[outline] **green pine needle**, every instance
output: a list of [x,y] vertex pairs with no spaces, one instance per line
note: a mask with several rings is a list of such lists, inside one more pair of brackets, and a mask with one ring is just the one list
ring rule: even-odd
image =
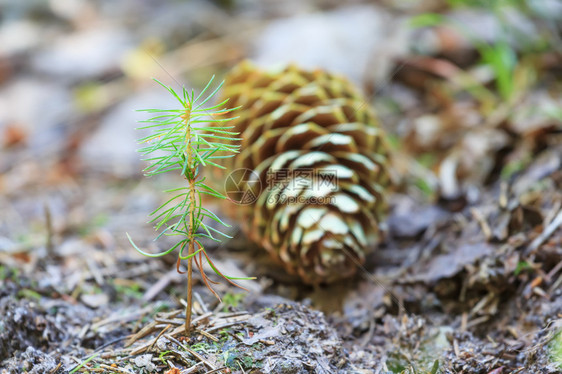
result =
[[[192,285],[190,284],[192,260],[196,263],[206,284],[207,279],[202,267],[203,256],[216,274],[232,283],[230,279],[256,279],[254,278],[235,278],[224,275],[215,267],[198,238],[206,238],[221,242],[216,236],[231,237],[214,227],[208,226],[205,221],[211,220],[225,227],[230,227],[215,214],[202,206],[202,194],[222,199],[227,199],[223,194],[204,183],[205,179],[201,177],[201,169],[209,167],[225,168],[213,161],[230,157],[239,152],[240,147],[237,143],[240,139],[227,123],[236,117],[221,117],[239,108],[226,108],[227,100],[218,104],[205,106],[221,88],[224,82],[211,91],[213,77],[199,95],[184,88],[179,93],[157,80],[154,80],[176,98],[179,107],[170,109],[147,109],[142,111],[153,114],[152,118],[141,121],[142,125],[139,129],[150,130],[150,134],[141,138],[138,142],[144,145],[138,150],[149,164],[144,170],[145,176],[150,177],[170,172],[179,174],[187,181],[186,185],[164,191],[173,195],[149,215],[156,230],[160,232],[156,239],[162,236],[179,236],[183,238],[174,245],[160,253],[149,253],[141,250],[127,233],[130,243],[140,253],[149,257],[158,257],[166,255],[178,249],[178,272],[181,260],[188,260],[188,305]],[[190,313],[186,313],[186,331],[189,324]]]

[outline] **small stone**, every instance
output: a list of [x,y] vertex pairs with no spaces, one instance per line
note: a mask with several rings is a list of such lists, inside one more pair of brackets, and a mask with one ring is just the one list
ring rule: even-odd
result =
[[157,340],[156,345],[156,346],[160,351],[164,351],[168,349],[166,345],[170,342],[169,341],[168,339],[164,337],[161,337]]
[[106,294],[85,294],[87,295],[82,295],[80,299],[86,305],[91,308],[95,309],[99,307],[108,303],[109,301],[109,296]]
[[144,355],[138,356],[134,358],[134,361],[135,365],[141,368],[145,368],[150,372],[154,372],[152,371],[156,370],[156,366],[152,362],[152,357],[154,357],[150,354],[146,354]]

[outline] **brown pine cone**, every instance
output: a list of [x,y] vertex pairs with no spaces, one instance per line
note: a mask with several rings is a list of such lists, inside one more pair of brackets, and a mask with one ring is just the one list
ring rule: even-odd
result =
[[242,138],[240,153],[222,163],[230,174],[225,185],[227,194],[239,203],[231,204],[230,215],[240,223],[247,236],[267,250],[291,273],[297,273],[305,283],[325,283],[352,276],[378,241],[380,213],[383,208],[383,196],[389,180],[385,167],[387,163],[387,151],[383,144],[383,134],[369,105],[346,79],[318,70],[308,72],[291,65],[282,71],[270,72],[261,71],[248,62],[242,62],[227,76],[223,96],[229,98],[228,107],[242,106],[231,115],[239,117],[232,122]]

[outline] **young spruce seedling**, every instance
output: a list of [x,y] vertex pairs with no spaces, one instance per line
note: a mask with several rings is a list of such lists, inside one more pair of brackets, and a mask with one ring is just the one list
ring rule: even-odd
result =
[[213,161],[217,159],[231,157],[239,151],[239,146],[232,143],[238,141],[237,133],[230,131],[234,126],[227,126],[227,122],[234,118],[221,118],[221,116],[238,108],[227,109],[223,107],[228,100],[212,106],[205,106],[220,89],[223,83],[205,97],[211,86],[214,76],[198,96],[184,88],[180,94],[156,80],[174,96],[180,104],[177,109],[146,109],[142,111],[154,114],[152,118],[140,122],[146,124],[138,129],[150,129],[152,133],[138,141],[147,145],[139,150],[150,164],[144,171],[147,177],[169,172],[179,173],[186,181],[188,185],[164,191],[174,195],[150,214],[151,220],[159,234],[155,240],[163,235],[180,237],[179,241],[170,248],[160,253],[152,254],[138,248],[128,234],[129,241],[138,252],[149,257],[160,257],[179,249],[176,267],[178,272],[184,274],[180,269],[181,261],[187,259],[187,300],[185,326],[186,335],[190,333],[191,321],[193,278],[193,260],[200,271],[202,279],[211,292],[220,300],[219,296],[209,284],[214,282],[207,277],[203,269],[203,256],[215,273],[234,285],[243,288],[232,281],[234,279],[253,279],[251,278],[232,278],[221,273],[213,263],[200,240],[206,238],[221,242],[214,234],[230,237],[224,233],[204,223],[207,218],[228,227],[219,217],[202,205],[202,195],[205,194],[222,199],[226,197],[208,185],[201,173],[203,168],[209,166],[224,168]]

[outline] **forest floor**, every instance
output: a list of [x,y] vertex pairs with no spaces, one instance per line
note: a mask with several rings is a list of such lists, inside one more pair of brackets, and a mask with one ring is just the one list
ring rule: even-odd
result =
[[[33,1],[7,7],[0,16],[0,140],[0,373],[8,373],[416,373],[562,373],[562,94],[559,45],[536,39],[528,43],[543,46],[537,50],[503,40],[497,30],[517,26],[530,35],[548,35],[553,21],[518,10],[502,25],[493,9],[454,8],[441,1],[428,1],[414,9],[401,9],[397,2],[361,3],[340,9],[331,1],[293,2],[285,7],[273,2],[220,5],[206,1],[123,4],[85,2]],[[178,182],[172,178],[142,178],[134,123],[141,118],[134,110],[167,105],[166,96],[148,77],[171,75],[196,87],[246,56],[265,64],[282,56],[305,65],[322,61],[362,86],[369,95],[392,144],[393,188],[387,192],[389,210],[383,227],[384,237],[355,278],[332,285],[306,286],[270,260],[266,253],[246,239],[234,221],[230,233],[234,238],[208,249],[220,270],[232,276],[256,276],[256,280],[242,282],[248,293],[220,283],[216,287],[223,299],[220,303],[197,277],[194,308],[196,329],[190,340],[183,335],[185,277],[176,272],[174,258],[148,259],[134,251],[124,233],[128,233],[145,248],[157,249],[146,215],[167,198],[160,192]],[[309,29],[324,30],[323,38],[352,23],[355,28],[346,53],[313,40],[284,50],[283,38],[295,41]],[[468,26],[486,43],[482,47],[435,15],[434,10]],[[221,214],[221,205],[210,200],[209,209]],[[376,42],[366,40],[390,28]],[[352,47],[358,37],[364,44]]]

